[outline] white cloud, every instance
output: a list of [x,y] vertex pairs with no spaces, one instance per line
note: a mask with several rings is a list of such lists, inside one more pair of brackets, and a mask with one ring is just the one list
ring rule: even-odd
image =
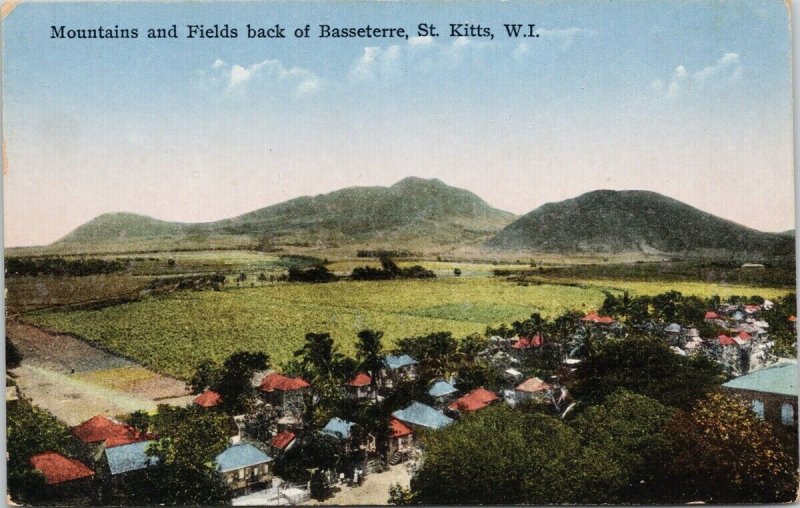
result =
[[282,62],[276,59],[269,59],[248,66],[244,66],[236,64],[230,65],[218,58],[211,67],[216,71],[216,75],[211,82],[218,84],[224,84],[226,91],[231,92],[242,90],[247,83],[256,79],[264,79],[273,83],[280,83],[290,87],[296,95],[300,96],[314,93],[322,89],[323,83],[321,79],[310,70],[298,67],[287,68]]
[[739,79],[743,70],[737,53],[725,53],[714,64],[707,66],[700,70],[690,74],[684,65],[678,65],[672,74],[666,87],[660,79],[656,79],[651,86],[653,90],[670,98],[676,97],[683,93],[688,93],[693,90],[709,87],[729,84]]

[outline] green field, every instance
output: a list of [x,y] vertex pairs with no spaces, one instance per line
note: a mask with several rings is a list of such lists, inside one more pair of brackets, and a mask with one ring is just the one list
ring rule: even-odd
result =
[[432,280],[402,280],[379,282],[359,282],[347,281],[325,284],[276,283],[259,287],[229,288],[224,291],[182,292],[167,296],[95,310],[65,312],[45,311],[26,315],[27,320],[88,338],[156,370],[183,378],[190,376],[197,363],[206,358],[220,360],[236,350],[257,350],[269,352],[275,365],[286,361],[301,344],[307,332],[330,332],[345,353],[352,353],[356,333],[365,328],[384,330],[388,345],[402,337],[436,331],[452,331],[457,338],[485,330],[486,326],[522,319],[536,311],[552,318],[568,309],[595,310],[602,302],[604,289],[626,289],[638,294],[654,294],[673,289],[689,294],[729,296],[733,294],[761,295],[775,298],[786,290],[736,286],[724,287],[705,283],[592,282],[579,287],[547,284],[520,285],[492,277],[449,277]]

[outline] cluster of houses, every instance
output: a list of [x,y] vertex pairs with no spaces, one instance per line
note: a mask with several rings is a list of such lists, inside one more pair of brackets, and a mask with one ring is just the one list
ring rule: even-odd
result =
[[[465,413],[476,412],[500,402],[513,406],[527,402],[551,404],[560,412],[570,396],[555,376],[545,379],[524,376],[521,370],[524,357],[542,347],[546,340],[538,333],[530,336],[492,337],[479,355],[502,374],[503,386],[496,393],[481,386],[464,393],[458,389],[454,379],[435,379],[427,389],[428,401],[414,401],[392,413],[389,422],[388,454],[382,460],[393,465],[414,457],[418,451],[420,431],[435,431],[453,424]],[[661,326],[667,341],[677,354],[709,354],[734,375],[747,374],[726,384],[725,388],[749,401],[756,413],[779,422],[797,432],[797,363],[782,363],[764,369],[775,361],[768,332],[769,324],[759,319],[759,313],[772,304],[766,301],[761,305],[725,305],[706,313],[705,320],[729,331],[714,338],[701,338],[697,329],[674,323]],[[248,437],[242,417],[234,418],[240,428],[229,447],[215,457],[214,463],[231,489],[240,495],[273,485],[273,460],[290,450],[304,431],[303,418],[305,401],[312,387],[306,380],[273,372],[262,372],[253,377],[253,384],[264,404],[269,404],[280,415],[267,443]],[[75,436],[92,449],[91,457],[113,479],[157,464],[157,460],[146,452],[155,437],[103,416],[96,416],[71,429]],[[418,361],[407,354],[385,356],[383,378],[378,389],[368,373],[359,373],[345,383],[343,390],[353,399],[379,399],[400,382],[418,379]],[[31,457],[31,464],[44,475],[48,484],[72,484],[92,477],[96,472],[74,459],[51,452]],[[376,453],[375,437],[353,433],[354,423],[334,416],[318,431],[336,439],[345,452],[363,451],[365,456]],[[611,331],[622,325],[610,317],[591,312],[582,318],[584,335],[587,328]],[[207,391],[194,398],[193,405],[210,410],[223,402],[219,393]],[[564,352],[561,362],[569,370],[581,361],[579,344]]]

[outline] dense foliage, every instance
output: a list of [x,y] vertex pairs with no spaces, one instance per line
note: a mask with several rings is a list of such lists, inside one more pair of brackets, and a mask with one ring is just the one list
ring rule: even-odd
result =
[[401,268],[388,257],[383,256],[380,260],[382,268],[375,268],[368,266],[354,268],[351,273],[352,280],[386,280],[402,278],[413,279],[427,279],[436,277],[434,272],[419,265],[415,265],[405,268]]
[[125,263],[119,260],[110,260],[98,258],[76,258],[48,257],[6,257],[5,262],[5,268],[8,276],[39,276],[43,275],[66,276],[84,276],[98,274],[109,274],[125,269]]

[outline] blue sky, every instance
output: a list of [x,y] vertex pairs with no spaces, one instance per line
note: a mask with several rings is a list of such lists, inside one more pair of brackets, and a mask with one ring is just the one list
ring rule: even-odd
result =
[[[8,164],[5,182],[6,245],[48,244],[101,212],[127,210],[168,220],[203,221],[224,218],[301,195],[321,193],[352,185],[389,185],[406,176],[434,177],[477,193],[492,205],[521,215],[546,202],[569,198],[598,188],[655,190],[748,226],[772,231],[794,228],[790,44],[787,12],[783,2],[510,2],[472,3],[213,3],[21,4],[4,21],[4,134]],[[443,37],[400,39],[318,39],[316,26],[404,26],[412,35],[423,21],[437,26]],[[238,39],[147,40],[145,29],[173,25],[184,35],[188,24],[227,24],[240,30]],[[102,26],[138,27],[141,36],[134,40],[51,40],[50,25],[84,28]],[[312,39],[248,40],[243,32],[247,25],[312,26]],[[448,23],[477,23],[492,28],[494,40],[446,37]],[[523,40],[505,37],[503,23],[536,23],[540,38]]]

